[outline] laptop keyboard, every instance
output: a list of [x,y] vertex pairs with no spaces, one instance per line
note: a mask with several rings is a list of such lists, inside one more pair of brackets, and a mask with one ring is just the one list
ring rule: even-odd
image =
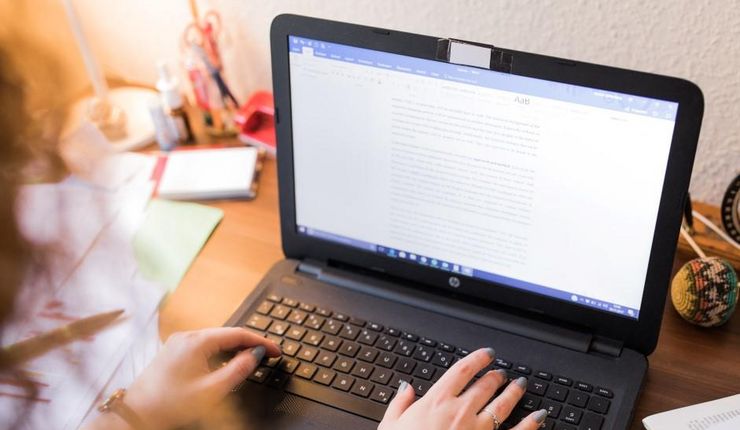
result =
[[[281,345],[283,357],[265,359],[248,380],[258,384],[265,384],[375,420],[380,421],[387,406],[402,380],[408,382],[420,398],[438,380],[451,365],[469,353],[468,349],[405,331],[362,320],[343,313],[270,294],[246,320],[245,326]],[[609,389],[560,375],[497,357],[492,364],[478,374],[476,378],[493,369],[505,369],[510,380],[524,376],[528,378],[528,390],[509,418],[502,424],[501,429],[511,428],[532,411],[547,409],[548,417],[541,428],[548,430],[601,430],[614,393]]]

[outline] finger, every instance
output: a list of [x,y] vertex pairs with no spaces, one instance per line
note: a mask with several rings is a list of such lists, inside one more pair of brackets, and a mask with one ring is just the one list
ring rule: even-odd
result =
[[545,420],[547,416],[547,412],[545,409],[541,409],[541,410],[533,412],[512,428],[512,430],[535,430],[539,428]]
[[403,413],[415,400],[415,392],[408,382],[403,381],[400,386],[396,395],[389,404],[383,417],[383,421],[390,420],[397,420]]
[[507,375],[505,371],[501,369],[488,372],[474,383],[460,395],[460,398],[466,406],[466,408],[474,414],[477,414],[489,401],[493,397],[495,393],[507,380]]
[[484,348],[475,351],[454,364],[428,391],[426,396],[457,396],[467,385],[478,372],[489,364],[495,356],[495,351],[491,348]]
[[527,378],[521,377],[516,380],[511,382],[504,390],[501,394],[491,401],[478,415],[479,420],[486,421],[490,421],[492,416],[485,412],[487,411],[494,415],[499,422],[505,421],[509,416],[516,405],[524,394],[527,386]]
[[236,350],[255,346],[262,345],[266,348],[266,354],[271,357],[279,356],[281,352],[279,347],[273,342],[259,335],[244,328],[238,327],[220,327],[216,328],[203,329],[197,332],[197,336],[200,338],[201,344],[208,356],[224,351]]
[[256,368],[266,353],[266,348],[262,344],[240,352],[233,358],[218,369],[210,373],[206,378],[206,384],[225,394],[247,378]]

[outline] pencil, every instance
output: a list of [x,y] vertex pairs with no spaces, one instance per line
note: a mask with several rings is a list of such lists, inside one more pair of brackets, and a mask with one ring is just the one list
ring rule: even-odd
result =
[[44,354],[51,350],[76,340],[90,336],[98,332],[116,320],[125,311],[122,309],[103,313],[80,319],[58,328],[2,348],[0,352],[0,363],[5,367],[12,367]]

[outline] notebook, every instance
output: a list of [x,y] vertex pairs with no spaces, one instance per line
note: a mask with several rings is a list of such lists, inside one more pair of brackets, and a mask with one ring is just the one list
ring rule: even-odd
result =
[[261,165],[261,153],[257,148],[249,147],[237,147],[233,148],[175,150],[164,158],[158,170],[161,171],[158,189],[158,197],[167,199],[184,200],[195,200],[241,198],[250,199],[255,197],[257,192],[257,180]]

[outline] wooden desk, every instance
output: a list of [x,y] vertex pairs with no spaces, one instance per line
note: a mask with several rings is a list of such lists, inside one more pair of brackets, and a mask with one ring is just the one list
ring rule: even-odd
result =
[[[252,202],[220,202],[213,205],[224,210],[226,216],[201,253],[177,290],[163,307],[160,316],[160,329],[163,340],[175,331],[188,330],[221,325],[234,311],[274,262],[282,258],[279,229],[276,168],[274,160],[268,160],[263,171],[258,197]],[[683,322],[668,302],[665,310],[658,348],[650,357],[650,368],[643,394],[638,404],[632,429],[642,429],[641,419],[650,414],[734,394],[740,392],[740,316],[735,315],[725,327],[709,330],[697,328]]]

